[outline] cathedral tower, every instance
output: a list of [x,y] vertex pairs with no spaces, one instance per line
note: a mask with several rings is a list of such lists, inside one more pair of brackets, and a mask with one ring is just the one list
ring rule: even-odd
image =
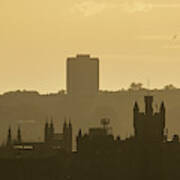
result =
[[165,125],[165,106],[163,101],[161,104],[161,108],[160,106],[159,112],[154,112],[153,109],[153,96],[146,96],[144,97],[145,105],[145,112],[141,112],[140,113],[138,104],[136,101],[135,103],[133,111],[134,111],[134,127],[135,137],[137,141],[137,142],[144,143],[160,143],[164,141],[165,137],[164,133]]

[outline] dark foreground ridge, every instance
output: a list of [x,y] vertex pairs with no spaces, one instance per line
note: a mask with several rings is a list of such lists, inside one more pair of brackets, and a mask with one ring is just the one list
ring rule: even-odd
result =
[[21,137],[21,130],[18,128],[16,141],[12,141],[11,136],[11,127],[8,132],[7,145],[0,148],[0,158],[1,178],[8,180],[14,179],[21,180],[64,180],[68,179],[81,180],[97,180],[101,179],[105,180],[116,179],[129,180],[133,179],[138,180],[153,180],[151,179],[158,180],[175,180],[180,178],[179,168],[180,166],[180,145],[178,135],[174,135],[172,140],[167,140],[167,133],[165,129],[166,122],[165,118],[166,110],[164,102],[162,102],[159,109],[154,111],[152,104],[153,102],[153,96],[145,96],[145,112],[141,112],[138,103],[135,102],[133,110],[133,117],[134,135],[122,141],[120,137],[115,138],[111,132],[111,128],[109,126],[110,120],[105,118],[101,120],[102,127],[90,128],[88,133],[83,134],[81,129],[80,129],[76,139],[77,147],[77,151],[72,153],[72,127],[71,123],[64,123],[62,135],[54,133],[54,128],[52,120],[50,124],[46,123],[44,130],[44,141],[41,143],[30,143],[22,142]]

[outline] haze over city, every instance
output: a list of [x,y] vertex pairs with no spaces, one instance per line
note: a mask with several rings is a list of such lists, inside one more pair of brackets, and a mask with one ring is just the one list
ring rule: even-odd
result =
[[0,139],[0,159],[1,179],[10,180],[100,180],[122,179],[127,180],[180,180],[180,174],[180,75],[180,4],[179,0],[32,0],[28,1],[22,0],[0,0],[0,7]]
[[27,1],[19,0],[15,1],[11,0],[2,0],[0,6],[0,60],[1,64],[0,69],[1,73],[0,80],[1,84],[0,93],[19,89],[36,90],[42,93],[56,92],[65,88],[66,67],[65,63],[67,57],[74,56],[79,53],[89,54],[100,59],[100,89],[113,90],[117,90],[123,88],[128,88],[131,82],[140,82],[147,86],[147,80],[150,80],[150,88],[163,88],[164,85],[171,83],[180,88],[179,70],[180,62],[180,23],[176,20],[180,18],[180,4],[178,0],[147,0],[133,1],[135,0],[123,1],[111,0],[111,2],[104,0],[99,1],[95,0],[83,1],[71,0],[65,1],[49,0]]

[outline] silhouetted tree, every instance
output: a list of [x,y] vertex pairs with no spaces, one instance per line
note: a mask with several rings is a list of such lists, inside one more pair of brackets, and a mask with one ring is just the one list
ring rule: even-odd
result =
[[131,83],[129,90],[133,90],[136,91],[144,89],[143,88],[143,84],[142,83],[138,83],[132,82],[134,83]]
[[164,90],[172,90],[177,89],[174,85],[170,84],[165,86],[164,85]]
[[66,91],[62,89],[63,90],[58,91],[59,96],[60,95],[64,95],[66,92]]

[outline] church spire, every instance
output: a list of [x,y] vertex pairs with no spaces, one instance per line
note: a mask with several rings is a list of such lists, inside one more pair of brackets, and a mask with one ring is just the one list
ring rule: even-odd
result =
[[137,101],[136,101],[134,105],[134,111],[139,112],[139,107]]
[[164,102],[163,100],[160,107],[160,111],[163,112],[165,111],[165,107]]
[[17,142],[20,143],[21,143],[22,138],[21,137],[21,131],[20,127],[18,127],[17,134]]
[[7,142],[7,146],[10,146],[12,144],[12,140],[11,127],[9,127],[8,132]]

